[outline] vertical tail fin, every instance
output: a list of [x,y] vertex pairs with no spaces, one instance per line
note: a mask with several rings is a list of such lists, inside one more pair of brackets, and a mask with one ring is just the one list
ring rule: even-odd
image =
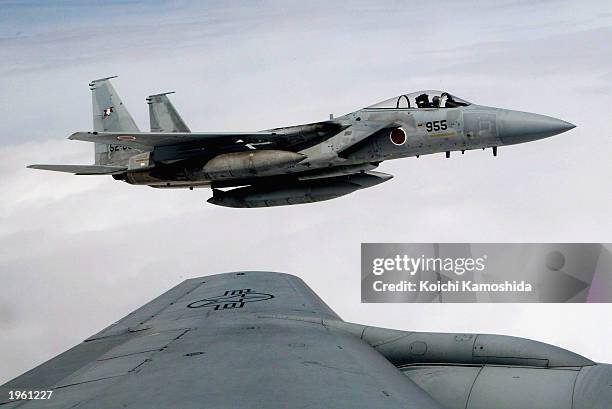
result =
[[89,85],[92,92],[93,114],[93,126],[94,131],[102,131],[115,132],[119,131],[134,132],[138,132],[139,130],[132,117],[123,104],[121,99],[114,89],[109,80],[117,77],[110,77],[92,81]]
[[[93,123],[93,131],[99,131],[118,132],[116,131],[138,132],[139,129],[109,80],[117,77],[108,77],[89,82],[89,86],[92,91]],[[104,165],[114,163],[125,163],[129,157],[140,152],[137,150],[118,145],[110,145],[95,143],[95,164],[99,164]]]
[[152,95],[147,98],[147,102],[149,106],[150,126],[151,132],[190,132],[190,130],[176,110],[167,95],[174,92],[169,92],[160,94]]

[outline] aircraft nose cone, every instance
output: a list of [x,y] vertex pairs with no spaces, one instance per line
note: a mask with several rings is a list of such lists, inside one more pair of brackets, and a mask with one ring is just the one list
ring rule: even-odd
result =
[[555,118],[543,115],[529,113],[516,111],[505,111],[498,116],[498,135],[504,144],[512,144],[536,140],[556,135],[575,128],[574,124]]

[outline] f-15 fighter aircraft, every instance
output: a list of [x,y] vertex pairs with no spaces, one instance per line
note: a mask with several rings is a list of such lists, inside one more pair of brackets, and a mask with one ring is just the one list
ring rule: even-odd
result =
[[95,163],[91,165],[31,165],[30,168],[67,172],[83,175],[108,175],[131,184],[165,188],[211,187],[214,195],[208,201],[213,204],[230,207],[266,207],[314,202],[336,198],[389,180],[393,176],[372,170],[385,160],[445,152],[447,158],[454,151],[491,148],[495,156],[499,146],[521,143],[549,137],[574,128],[573,124],[547,116],[476,105],[445,92],[427,91],[403,94],[337,118],[315,123],[278,128],[255,132],[197,133],[190,130],[164,93],[148,97],[151,132],[141,132],[109,81],[111,77],[93,81],[89,84],[93,94],[93,131],[73,133],[68,139],[95,142]]
[[179,408],[252,409],[271,408],[380,409],[610,409],[612,400],[612,365],[596,363],[578,354],[544,343],[510,336],[458,333],[432,333],[394,330],[345,322],[298,278],[287,274],[247,271],[194,278],[184,282],[71,349],[0,387],[0,408],[105,408],[158,409]]

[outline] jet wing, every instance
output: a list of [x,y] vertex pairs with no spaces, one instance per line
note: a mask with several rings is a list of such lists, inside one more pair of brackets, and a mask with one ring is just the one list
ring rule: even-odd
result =
[[26,166],[27,168],[62,172],[73,173],[77,175],[111,175],[125,172],[127,168],[120,166],[91,165],[58,165],[38,164]]
[[71,135],[68,139],[100,143],[127,146],[142,149],[152,149],[158,147],[188,143],[217,144],[221,142],[237,144],[241,142],[252,143],[271,141],[277,135],[270,133],[200,133],[178,132],[97,132],[77,132]]
[[327,121],[316,123],[275,129],[257,132],[202,133],[189,132],[77,132],[71,135],[68,139],[108,144],[126,146],[139,149],[151,150],[156,148],[186,145],[191,147],[198,146],[205,148],[216,147],[234,147],[239,144],[248,145],[255,149],[260,145],[268,149],[273,147],[278,148],[298,150],[308,147],[327,139],[341,131],[345,126],[341,124]]
[[[442,409],[433,399],[359,337],[325,324],[324,320],[339,320],[338,316],[298,278],[285,274],[265,272],[237,272],[204,277],[187,280],[75,347],[0,387],[0,407],[5,408],[114,408],[181,409],[212,408],[221,409],[250,408],[397,408]],[[53,390],[51,399],[8,403],[8,390]]]

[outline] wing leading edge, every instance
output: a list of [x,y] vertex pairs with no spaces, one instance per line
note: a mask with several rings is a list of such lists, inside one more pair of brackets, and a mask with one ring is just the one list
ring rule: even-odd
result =
[[[0,387],[0,397],[5,398],[7,390],[35,388],[55,390],[52,399],[25,402],[19,408],[88,408],[111,407],[142,408],[254,408],[271,407],[366,408],[406,408],[441,409],[428,395],[361,339],[345,331],[325,325],[324,321],[341,319],[298,278],[285,274],[265,272],[237,272],[187,280],[79,345]],[[278,315],[291,315],[293,320],[277,319]]]

